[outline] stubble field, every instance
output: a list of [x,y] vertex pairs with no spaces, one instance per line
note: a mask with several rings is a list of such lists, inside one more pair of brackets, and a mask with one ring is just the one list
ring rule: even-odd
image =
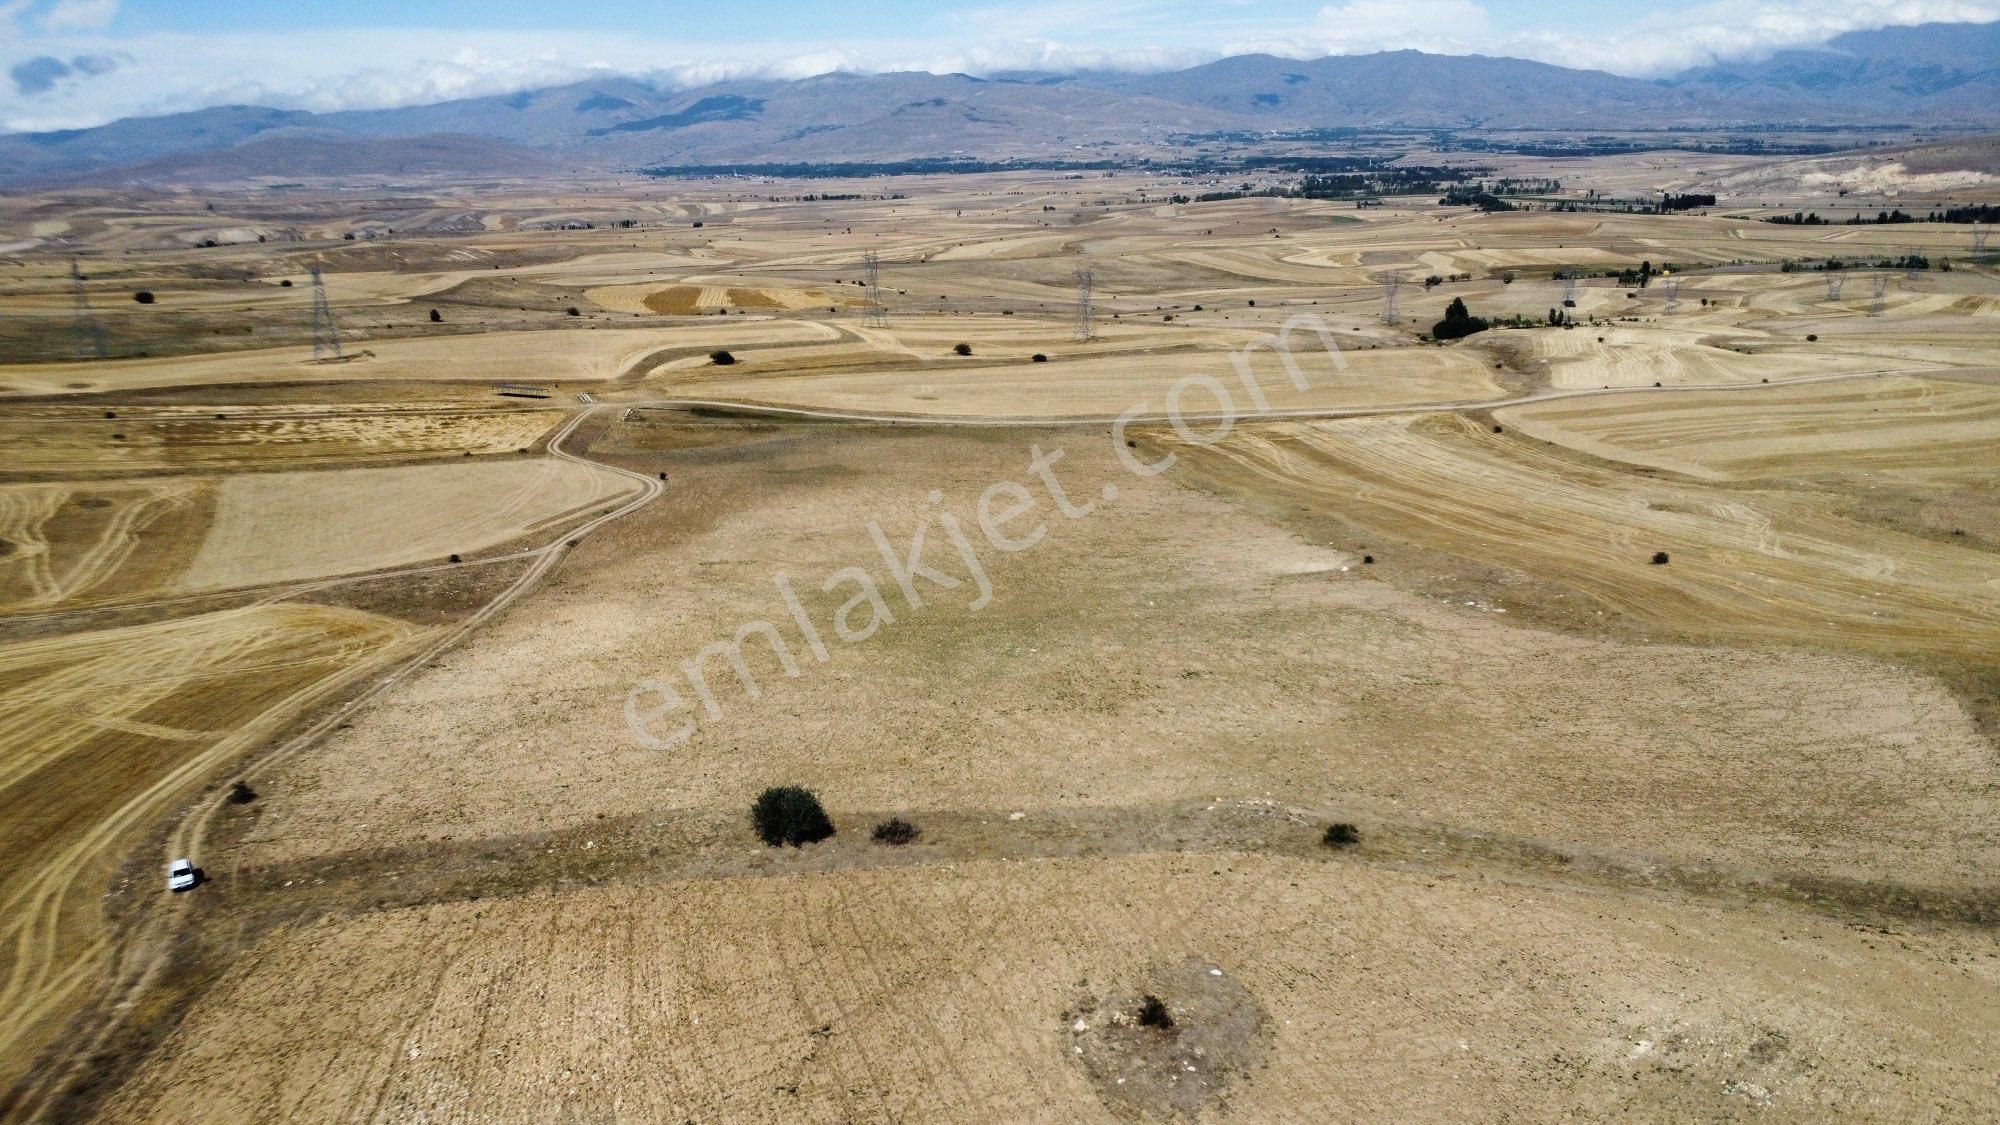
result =
[[[1408,198],[1377,208],[1272,198],[1166,205],[1170,177],[1019,174],[899,179],[894,197],[782,203],[825,186],[617,180],[438,196],[435,212],[480,217],[479,233],[351,241],[352,198],[304,192],[282,238],[191,250],[201,231],[257,223],[135,198],[4,234],[42,245],[0,269],[0,697],[0,770],[10,804],[0,1114],[24,1119],[1308,1120],[1332,1117],[1979,1118],[1994,1114],[2000,792],[2000,391],[1994,270],[1854,271],[1842,295],[1781,260],[1960,251],[1960,227],[1786,227],[1755,221],[1774,191],[1706,216],[1479,214]],[[744,813],[762,787],[816,789],[840,832],[798,851],[759,846]],[[62,361],[70,253],[82,254],[110,357]],[[310,263],[322,264],[349,359],[315,363],[308,325]],[[1505,326],[1443,346],[1422,337],[1452,297]],[[1620,191],[1663,168],[1639,157],[1574,170]],[[169,898],[159,865],[188,854],[210,881]],[[896,814],[922,829],[907,848],[870,843],[869,828]],[[1165,1037],[1131,1019],[1151,991],[1181,1020]],[[1076,270],[1094,272],[1094,331],[1077,338]],[[861,256],[875,252],[885,317],[868,318]],[[1302,387],[1264,343],[1290,322]],[[1579,271],[1571,329],[1545,323]],[[1671,264],[1644,289],[1601,274]],[[1358,845],[1322,846],[1330,822],[1356,825]]]

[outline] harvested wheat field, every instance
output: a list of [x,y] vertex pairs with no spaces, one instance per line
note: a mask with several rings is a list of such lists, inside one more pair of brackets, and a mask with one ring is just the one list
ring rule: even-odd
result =
[[1529,435],[1615,461],[1650,466],[1709,481],[1741,481],[1776,477],[1851,478],[1879,472],[1897,480],[1990,480],[1993,465],[2000,462],[2000,383],[1953,381],[1948,377],[1925,379],[1903,377],[1803,384],[1760,394],[1751,417],[1730,408],[1743,402],[1726,394],[1667,397],[1646,395],[1557,401],[1504,408],[1494,417]]
[[281,349],[190,358],[113,360],[81,370],[71,364],[0,366],[0,394],[33,395],[239,384],[334,383],[349,381],[488,382],[605,382],[631,373],[650,357],[718,342],[751,344],[808,341],[833,338],[832,331],[816,324],[736,324],[724,333],[663,329],[485,334],[472,341],[448,337],[384,342],[349,352],[344,360],[315,361],[311,349]]
[[0,609],[17,610],[41,609],[94,596],[116,598],[160,589],[185,567],[202,542],[212,504],[212,489],[202,481],[173,478],[144,479],[99,483],[0,485]]
[[[1154,416],[1176,406],[1189,415],[1250,409],[1259,397],[1275,411],[1376,407],[1393,404],[1482,401],[1501,396],[1482,353],[1415,348],[1331,353],[1304,346],[1293,360],[1304,379],[1301,389],[1278,356],[1265,347],[1250,352],[1248,366],[1257,389],[1254,394],[1239,380],[1227,352],[1220,349],[1096,357],[1088,355],[1023,363],[1018,355],[999,362],[979,361],[979,349],[956,370],[926,369],[895,374],[865,371],[757,378],[710,378],[688,388],[688,396],[840,412],[876,412],[931,416],[1035,418],[1111,417],[1136,408]],[[1190,375],[1209,380],[1178,389],[1175,385]],[[656,380],[652,385],[669,394],[679,388]]]
[[[1951,196],[1843,197],[1837,225],[1763,221],[1829,203],[1784,156],[1719,154],[1722,133],[1676,136],[1679,152],[1548,157],[1540,135],[1494,133],[1492,152],[1407,129],[1319,140],[1307,159],[1204,105],[1135,157],[1094,138],[1100,87],[951,79],[981,99],[1057,98],[1068,166],[760,166],[723,138],[791,111],[715,101],[652,107],[625,85],[508,108],[524,123],[592,116],[636,161],[698,134],[724,164],[696,171],[538,171],[199,180],[169,164],[127,190],[48,186],[1,194],[0,781],[7,798],[0,1121],[655,1121],[1983,1120],[2000,1115],[2000,467],[2000,275],[1958,222],[1919,221]],[[997,121],[899,95],[895,117],[969,155]],[[791,142],[816,161],[859,136],[799,126]],[[1775,152],[1830,143],[1811,130],[1757,134]],[[333,145],[307,129],[223,149]],[[185,857],[204,878],[171,892],[164,865]],[[1749,195],[1664,207],[1716,183]]]
[[[10,811],[0,838],[10,859],[0,885],[6,923],[0,947],[0,995],[10,1019],[0,1029],[1,1074],[17,1082],[34,1052],[94,991],[116,952],[107,917],[106,887],[161,815],[207,783],[215,769],[277,733],[319,700],[407,650],[421,631],[381,617],[325,607],[282,606],[231,611],[142,626],[0,645],[0,746],[0,786]],[[157,870],[148,863],[136,894],[153,894]]]
[[528,449],[563,418],[558,410],[495,407],[487,404],[393,405],[363,410],[325,402],[295,407],[238,406],[222,412],[193,407],[150,407],[104,417],[105,411],[63,406],[22,410],[0,419],[0,440],[8,444],[8,473],[61,477],[91,474],[303,467],[450,456],[503,454]]
[[210,530],[173,587],[184,591],[261,585],[369,571],[474,552],[541,532],[588,508],[603,505],[629,494],[630,482],[595,467],[560,460],[534,459],[416,467],[343,469],[324,472],[243,474],[226,478],[217,484]]
[[1800,494],[1736,491],[1711,496],[1672,482],[1647,480],[1568,460],[1461,418],[1402,416],[1265,427],[1198,449],[1174,443],[1202,469],[1340,511],[1340,517],[1375,533],[1410,540],[1526,573],[1550,576],[1618,611],[1668,627],[1730,640],[1803,640],[1823,631],[1837,641],[1884,651],[1918,650],[1983,659],[2000,648],[2000,560],[1990,551],[1905,536],[1854,521]]
[[[1996,1046],[1988,1032],[1928,1044],[1922,1030],[1998,1001],[1990,951],[1956,936],[1888,939],[1815,919],[1781,919],[1406,872],[1372,864],[1226,853],[1000,861],[617,887],[407,908],[276,931],[255,944],[111,1107],[122,1119],[449,1116],[477,1119],[1071,1120],[1195,1111],[1213,1121],[1455,1117],[1473,1102],[1492,1115],[1892,1118],[1913,1102],[1945,1116],[1980,1117],[2000,1108],[1985,1072]],[[1117,1025],[1152,991],[1193,1022],[1212,979],[1238,989],[1231,1038],[1184,1062],[1141,1055]]]

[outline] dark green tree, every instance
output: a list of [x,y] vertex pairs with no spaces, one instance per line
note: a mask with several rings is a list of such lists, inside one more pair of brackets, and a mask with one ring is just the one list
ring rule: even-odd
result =
[[835,834],[834,826],[816,796],[810,790],[795,786],[767,788],[759,795],[752,809],[752,821],[759,837],[765,844],[774,847],[789,845],[795,847],[825,839]]
[[1455,298],[1447,308],[1443,319],[1433,325],[1432,338],[1439,340],[1456,339],[1486,330],[1490,326],[1486,320],[1472,316],[1461,298]]

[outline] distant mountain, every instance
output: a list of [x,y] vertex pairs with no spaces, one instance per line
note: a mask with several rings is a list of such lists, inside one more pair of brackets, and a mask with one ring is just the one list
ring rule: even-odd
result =
[[228,148],[179,153],[112,170],[93,169],[57,179],[86,182],[219,183],[295,178],[452,175],[465,176],[498,176],[562,170],[567,166],[554,154],[488,138],[436,133],[413,137],[358,137],[327,130],[287,130],[265,133]]
[[316,118],[312,113],[255,107],[227,106],[161,117],[123,119],[97,128],[0,136],[0,177],[16,180],[40,174],[127,165],[167,155],[223,149],[273,130],[310,125]]
[[2000,106],[2000,22],[1981,24],[1935,24],[1844,34],[1818,48],[1782,51],[1761,62],[1717,65],[1689,71],[1664,85],[1698,99],[1741,101],[1794,107],[1797,113],[1814,113],[1831,122],[1879,121],[1944,122],[1963,119],[1991,125]]
[[[520,148],[488,152],[498,170],[536,166],[518,151],[532,148],[569,167],[895,160],[944,157],[1096,157],[1150,150],[1174,134],[1358,126],[1590,129],[1696,125],[1918,123],[2000,128],[2000,23],[1921,26],[1842,35],[1820,48],[1781,52],[1761,62],[1708,66],[1660,82],[1514,59],[1401,51],[1300,61],[1255,54],[1157,74],[827,74],[795,81],[741,80],[676,92],[627,77],[400,109],[319,114],[248,107],[225,107],[67,132],[0,136],[0,182],[40,181],[135,164],[176,176],[279,167],[271,138],[296,137],[301,167],[384,173],[425,164],[471,168],[485,157],[470,146],[472,137]],[[423,139],[430,151],[360,142]]]
[[1176,72],[1145,75],[1088,75],[1083,80],[1123,93],[1142,94],[1255,119],[1262,128],[1357,125],[1530,126],[1689,124],[1747,120],[1761,115],[1761,108],[1736,99],[1707,100],[1646,81],[1510,58],[1436,55],[1409,50],[1301,61],[1262,55],[1238,56]]
[[588,151],[600,160],[659,163],[902,159],[963,154],[985,156],[1043,154],[1086,146],[1157,139],[1169,133],[1238,127],[1242,122],[1231,114],[1069,82],[1045,83],[905,72],[873,75],[828,74],[796,81],[734,81],[686,91],[658,92],[634,80],[588,83],[501,97],[473,99],[407,109],[325,115],[320,124],[367,135],[401,135],[413,130],[490,136],[525,145]]

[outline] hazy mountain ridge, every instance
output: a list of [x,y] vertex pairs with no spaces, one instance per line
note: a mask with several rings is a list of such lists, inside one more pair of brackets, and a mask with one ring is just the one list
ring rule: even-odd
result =
[[2000,23],[1983,24],[1938,24],[1841,35],[1820,48],[1783,51],[1755,64],[1720,64],[1688,72],[1665,84],[1672,88],[1778,104],[1791,104],[1841,115],[1843,120],[1890,119],[1951,118],[1971,111],[1990,124],[2000,103]]
[[[309,130],[312,169],[349,166],[351,172],[391,171],[430,159],[418,151],[361,142],[457,136],[540,150],[567,167],[1018,156],[1086,158],[1184,133],[1354,126],[1617,128],[1775,123],[1938,123],[2000,129],[2000,23],[1921,26],[1842,35],[1821,48],[1781,52],[1762,62],[1708,66],[1657,82],[1510,58],[1395,52],[1298,60],[1248,54],[1167,73],[1010,74],[981,78],[923,73],[829,74],[798,80],[736,80],[688,90],[661,91],[638,79],[616,77],[512,94],[385,110],[314,113],[231,106],[57,133],[0,135],[0,180],[67,179],[94,170],[134,166],[122,178],[201,174],[201,153],[222,153],[259,138]],[[262,147],[251,162],[216,160],[216,176],[274,164],[280,148]],[[467,161],[478,146],[459,142],[450,160]]]

